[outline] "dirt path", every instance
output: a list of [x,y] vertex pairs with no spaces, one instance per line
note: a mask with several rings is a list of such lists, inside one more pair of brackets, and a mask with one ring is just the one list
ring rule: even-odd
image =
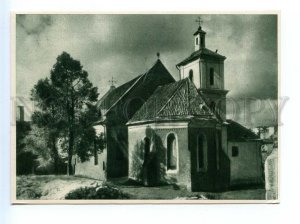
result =
[[72,176],[67,176],[61,175],[59,176],[51,175],[43,176],[17,176],[17,199],[30,199],[59,200],[64,199],[65,195],[71,191],[76,189],[80,187],[92,186],[101,185],[102,183],[101,181],[90,179]]

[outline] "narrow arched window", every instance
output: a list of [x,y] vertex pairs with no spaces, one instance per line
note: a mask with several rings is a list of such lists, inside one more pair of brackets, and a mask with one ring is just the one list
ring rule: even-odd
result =
[[196,39],[196,45],[198,45],[198,36]]
[[193,83],[193,70],[191,70],[193,69],[189,70],[189,78]]
[[214,85],[214,68],[210,68],[209,81],[210,79],[210,85]]
[[205,136],[203,134],[199,134],[197,138],[197,169],[198,171],[203,170],[206,168],[207,159],[206,156],[207,146],[207,142]]
[[168,135],[167,140],[167,170],[176,170],[177,168],[177,148],[175,135],[172,133]]
[[144,140],[144,161],[147,161],[149,156],[150,150],[150,139],[147,137],[145,137]]

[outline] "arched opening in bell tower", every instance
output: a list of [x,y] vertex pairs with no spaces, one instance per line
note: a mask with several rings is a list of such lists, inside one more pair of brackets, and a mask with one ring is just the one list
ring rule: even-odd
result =
[[193,83],[193,71],[192,68],[189,72],[189,78]]

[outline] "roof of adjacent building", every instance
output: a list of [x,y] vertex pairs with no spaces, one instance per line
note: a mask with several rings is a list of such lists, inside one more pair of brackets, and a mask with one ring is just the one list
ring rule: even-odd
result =
[[188,57],[184,59],[184,60],[177,64],[177,66],[180,66],[185,65],[192,61],[196,60],[196,59],[205,57],[205,56],[217,58],[223,60],[227,59],[226,58],[225,56],[221,55],[216,52],[210,50],[206,48],[202,48],[194,52]]
[[256,140],[260,140],[258,135],[255,134],[252,130],[247,128],[240,124],[232,120],[228,119],[227,121],[226,119],[227,125],[227,133],[228,141],[239,141]]
[[191,82],[189,78],[187,78],[180,81],[158,87],[154,93],[134,115],[127,124],[132,124],[151,121],[169,121],[181,119],[187,119],[195,117],[201,118],[212,119],[217,119],[216,115],[213,113],[207,105],[205,98],[197,90],[194,84]]
[[110,89],[97,103],[97,107],[104,110],[108,110],[116,101],[122,97],[127,90],[135,84],[137,80],[142,76],[140,75],[135,78],[131,80],[116,88],[110,88]]
[[131,100],[137,98],[144,100],[148,99],[159,85],[163,85],[168,83],[175,82],[175,80],[165,67],[162,62],[158,59],[154,64],[148,71],[143,74],[138,76],[135,78],[116,88],[111,88],[97,103],[98,108],[104,111],[105,115],[114,107],[122,102],[124,103],[123,99]]

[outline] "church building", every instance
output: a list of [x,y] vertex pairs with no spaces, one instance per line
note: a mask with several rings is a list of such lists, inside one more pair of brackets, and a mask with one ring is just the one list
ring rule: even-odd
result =
[[[223,191],[236,187],[263,184],[263,170],[260,149],[261,141],[253,132],[234,121],[226,119],[226,95],[229,91],[224,88],[224,62],[226,58],[216,51],[211,51],[205,47],[205,33],[200,26],[194,34],[194,52],[189,56],[176,65],[180,75],[180,80],[176,82],[159,59],[149,71],[141,75],[117,88],[113,87],[99,100],[98,105],[102,115],[101,120],[94,126],[99,133],[104,133],[107,143],[105,151],[99,155],[95,155],[96,159],[76,164],[75,173],[93,177],[99,179],[122,176],[126,176],[142,183],[146,186],[154,186],[167,183],[173,183],[183,186],[192,191]],[[99,164],[99,158],[103,163]]]

